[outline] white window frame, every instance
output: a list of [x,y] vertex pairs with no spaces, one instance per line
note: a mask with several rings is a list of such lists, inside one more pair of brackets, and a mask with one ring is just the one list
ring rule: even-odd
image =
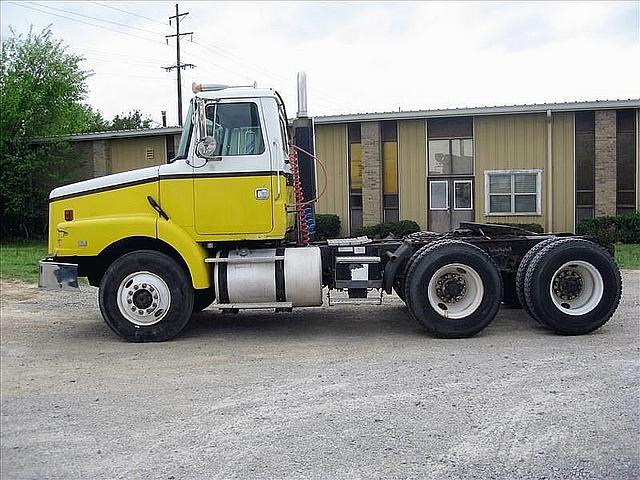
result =
[[[508,170],[487,170],[484,172],[485,176],[485,216],[542,216],[542,169],[510,169]],[[515,193],[515,174],[536,174],[536,212],[515,212],[515,196],[520,194]],[[511,189],[510,194],[493,194],[496,195],[510,195],[511,201],[511,212],[490,212],[490,175],[510,175],[511,181]]]
[[[469,179],[465,180],[454,180],[454,190],[453,194],[454,210],[459,211],[470,211],[474,210],[474,198],[473,185],[473,181]],[[471,197],[470,202],[470,207],[466,208],[462,208],[457,206],[456,197],[456,184],[466,183],[470,184]]]
[[[449,184],[449,180],[429,180],[429,210],[434,211],[445,211],[449,210],[449,190],[448,188]],[[433,192],[432,185],[436,183],[441,183],[445,184],[445,207],[441,208],[432,208],[432,193]]]

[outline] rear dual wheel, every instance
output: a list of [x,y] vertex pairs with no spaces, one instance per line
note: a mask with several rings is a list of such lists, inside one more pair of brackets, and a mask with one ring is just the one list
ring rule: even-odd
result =
[[411,315],[433,336],[445,338],[461,338],[473,336],[490,324],[499,309],[502,289],[500,274],[490,256],[480,248],[462,241],[450,240],[435,242],[424,247],[414,255],[405,279],[405,299]]
[[579,335],[591,332],[602,326],[611,318],[619,303],[622,289],[620,272],[609,252],[600,246],[588,240],[576,238],[567,238],[548,243],[537,252],[527,268],[524,283],[524,295],[527,306],[531,313],[540,323],[561,334],[568,335]]
[[515,279],[515,291],[518,300],[523,309],[540,324],[540,322],[532,312],[526,301],[525,294],[525,279],[529,266],[538,253],[547,246],[559,240],[556,236],[542,241],[533,246],[524,256],[520,262]]

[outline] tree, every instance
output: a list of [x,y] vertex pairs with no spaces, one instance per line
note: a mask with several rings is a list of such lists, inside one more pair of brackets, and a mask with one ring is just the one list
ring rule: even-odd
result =
[[138,110],[133,110],[122,116],[118,115],[115,116],[108,128],[110,130],[118,130],[139,129],[150,128],[152,120],[149,116],[142,118],[142,113]]
[[27,35],[16,34],[13,29],[7,38],[3,39],[0,69],[0,167],[0,208],[2,216],[1,236],[22,234],[26,236],[45,233],[47,214],[47,194],[52,187],[76,179],[73,151],[66,142],[47,143],[37,149],[30,144],[33,139],[86,131],[104,121],[101,116],[83,103],[87,93],[86,81],[91,72],[82,69],[79,63],[83,57],[68,53],[61,41],[54,39],[49,27],[36,34],[31,28]]

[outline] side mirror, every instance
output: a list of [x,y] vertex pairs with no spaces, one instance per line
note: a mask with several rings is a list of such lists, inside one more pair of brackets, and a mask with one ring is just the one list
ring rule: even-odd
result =
[[[198,138],[195,149],[196,156],[209,160],[219,159],[219,156],[215,154],[218,144],[214,134],[213,136],[207,134],[207,118],[206,113],[207,105],[204,99],[196,99],[196,113]],[[217,104],[214,107],[213,119],[217,118],[215,112],[217,108]]]
[[217,158],[216,157],[215,153],[217,146],[217,142],[214,136],[205,136],[199,140],[196,146],[196,156],[210,160]]

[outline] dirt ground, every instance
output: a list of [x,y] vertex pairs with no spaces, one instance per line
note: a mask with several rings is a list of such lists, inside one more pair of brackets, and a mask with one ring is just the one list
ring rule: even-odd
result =
[[234,316],[209,310],[195,316],[179,339],[163,344],[129,344],[114,336],[101,319],[94,289],[86,286],[81,294],[43,292],[22,283],[2,283],[1,354],[1,474],[6,479],[131,478],[415,478],[636,479],[640,477],[640,272],[624,272],[624,298],[613,320],[595,333],[581,337],[560,337],[543,330],[520,310],[501,310],[495,322],[477,337],[466,340],[438,340],[424,336],[397,297],[388,297],[383,306],[320,307],[282,314],[249,312]]

